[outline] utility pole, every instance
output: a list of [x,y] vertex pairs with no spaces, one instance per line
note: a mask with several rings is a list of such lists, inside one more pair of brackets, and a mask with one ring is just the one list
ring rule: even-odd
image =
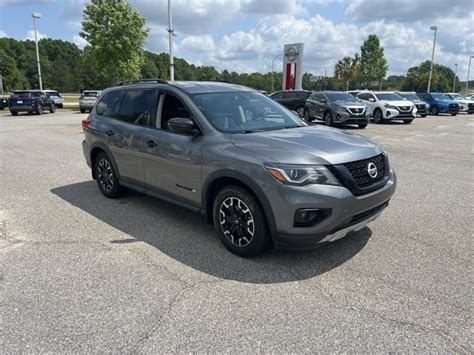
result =
[[0,63],[0,94],[4,95],[3,80],[3,75],[2,77],[3,71],[3,64],[1,60]]
[[40,90],[43,90],[42,85],[42,79],[40,61],[39,52],[38,43],[36,26],[35,21],[38,17],[38,19],[42,17],[43,16],[39,13],[32,13],[33,22],[34,28],[34,33],[36,48],[37,65],[38,69],[39,85]]
[[469,62],[467,75],[466,86],[466,91],[465,95],[469,94],[468,93],[469,83],[469,79],[471,63],[471,59],[474,58],[474,56],[471,55],[469,58]]
[[324,85],[324,92],[326,90],[327,82],[327,70],[325,70],[325,74]]
[[431,88],[431,84],[433,67],[434,58],[436,39],[437,31],[438,27],[436,26],[431,26],[430,29],[435,31],[434,34],[433,46],[432,53],[431,64],[430,68],[428,85],[427,89],[427,93],[429,93]]
[[174,81],[174,67],[173,48],[173,36],[176,36],[172,27],[172,23],[171,4],[171,0],[168,0],[168,30],[167,28],[169,35],[169,47],[170,67],[170,81]]
[[455,64],[454,63],[455,69],[453,81],[453,87],[452,91],[454,94],[455,90],[455,86],[456,80],[457,70],[458,64],[456,63]]

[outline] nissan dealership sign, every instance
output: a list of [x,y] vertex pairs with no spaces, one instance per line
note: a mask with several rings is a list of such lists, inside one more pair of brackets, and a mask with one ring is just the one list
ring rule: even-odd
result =
[[297,43],[295,44],[288,44],[284,45],[283,76],[283,90],[302,90],[303,61],[303,55],[304,43]]

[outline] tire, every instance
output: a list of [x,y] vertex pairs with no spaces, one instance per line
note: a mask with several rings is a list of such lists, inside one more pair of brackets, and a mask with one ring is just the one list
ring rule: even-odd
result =
[[312,122],[312,120],[310,116],[309,110],[307,109],[305,109],[304,116],[304,120],[307,122]]
[[457,115],[457,113],[453,113],[450,115],[455,116]]
[[413,120],[414,119],[406,119],[408,120],[403,120],[403,123],[406,124],[411,124]]
[[42,115],[43,113],[43,108],[41,104],[40,103],[37,107],[36,114],[38,115]]
[[10,111],[12,116],[18,116],[18,112],[14,111]]
[[63,104],[59,104],[58,107],[59,108],[63,108]]
[[94,162],[95,175],[99,189],[103,195],[109,198],[116,198],[120,196],[122,192],[122,188],[117,177],[117,174],[109,157],[105,152],[100,152],[97,156]]
[[303,118],[305,113],[305,107],[303,106],[297,106],[295,110],[300,118]]
[[56,112],[56,108],[55,104],[51,104],[50,111],[50,113],[55,113]]
[[376,108],[373,113],[374,121],[377,123],[382,123],[383,121],[383,114],[380,108]]
[[255,197],[246,190],[237,186],[228,186],[221,189],[217,194],[213,204],[213,220],[215,228],[220,240],[229,251],[237,255],[244,257],[253,257],[265,251],[270,246],[270,239],[265,217],[260,206]]
[[81,113],[85,113],[85,109],[82,109],[81,107],[80,111]]
[[434,115],[438,115],[439,113],[439,111],[437,107],[435,106],[434,105],[431,109],[431,114]]
[[333,121],[331,112],[330,111],[326,111],[324,115],[324,121],[325,125],[330,126],[334,125],[333,124]]
[[362,123],[358,123],[358,127],[362,129],[365,129],[368,125],[368,123],[366,122]]
[[427,117],[427,114],[426,114],[419,115],[423,118]]

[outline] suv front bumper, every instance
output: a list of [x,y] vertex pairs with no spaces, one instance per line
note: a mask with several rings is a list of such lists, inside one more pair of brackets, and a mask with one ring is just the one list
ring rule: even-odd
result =
[[[318,185],[312,185],[304,187],[297,187],[285,185],[281,185],[265,192],[272,206],[276,230],[272,233],[274,244],[277,249],[297,250],[314,248],[323,243],[334,241],[343,237],[349,233],[363,228],[371,221],[378,217],[387,206],[389,201],[396,189],[396,175],[392,169],[386,184],[379,189],[361,196],[354,196],[347,188],[340,186]],[[294,218],[296,211],[301,208],[316,209],[331,209],[331,214],[312,227],[294,227]]]

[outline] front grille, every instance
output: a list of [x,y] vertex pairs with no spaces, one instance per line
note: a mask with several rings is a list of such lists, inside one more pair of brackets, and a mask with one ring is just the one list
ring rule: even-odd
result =
[[350,111],[355,114],[360,114],[362,113],[364,109],[362,108],[350,108]]
[[469,103],[468,106],[469,111],[470,110],[474,110],[474,103]]
[[410,106],[399,106],[398,109],[400,111],[408,111],[410,110]]
[[[372,184],[384,178],[385,174],[385,161],[382,153],[372,158],[357,161],[344,164],[344,166],[348,169],[354,180],[359,187],[364,187]],[[374,178],[371,177],[368,172],[368,164],[372,162],[377,168],[377,176]]]
[[448,106],[448,110],[452,112],[458,112],[459,110],[459,105],[457,104],[449,104]]
[[418,111],[425,111],[426,107],[424,104],[420,104],[416,105]]

